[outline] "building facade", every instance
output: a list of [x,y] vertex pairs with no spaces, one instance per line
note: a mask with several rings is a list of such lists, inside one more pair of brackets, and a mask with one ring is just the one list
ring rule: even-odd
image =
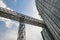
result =
[[[40,16],[40,14],[44,21],[45,22],[46,26],[45,30],[42,31],[43,38],[44,40],[60,40],[60,0],[36,0],[36,6]],[[51,34],[52,39],[50,37],[48,38],[49,35]],[[48,32],[49,29],[49,32]],[[50,34],[49,33],[50,32]],[[48,36],[47,35],[48,35]],[[46,38],[47,37],[47,38]]]

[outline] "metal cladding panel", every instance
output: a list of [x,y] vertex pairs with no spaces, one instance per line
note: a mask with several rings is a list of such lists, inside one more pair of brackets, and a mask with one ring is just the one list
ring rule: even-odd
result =
[[18,36],[17,40],[25,40],[25,24],[24,23],[20,23],[19,27]]
[[51,34],[47,29],[45,29],[41,32],[43,39],[44,40],[54,40],[54,39]]
[[47,26],[47,27],[50,31],[52,34],[52,35],[55,39],[56,40],[60,40],[60,0],[36,0],[36,5],[39,12],[39,16],[40,14],[41,16],[45,22]]

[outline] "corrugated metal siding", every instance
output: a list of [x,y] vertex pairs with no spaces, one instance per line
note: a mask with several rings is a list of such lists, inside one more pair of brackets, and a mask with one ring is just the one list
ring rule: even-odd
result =
[[44,40],[54,40],[54,39],[51,34],[47,29],[45,29],[41,32],[43,39]]
[[47,26],[47,27],[50,31],[52,35],[55,39],[56,40],[60,40],[60,7],[59,3],[60,5],[60,0],[36,0],[36,5],[39,12],[39,13],[45,22]]

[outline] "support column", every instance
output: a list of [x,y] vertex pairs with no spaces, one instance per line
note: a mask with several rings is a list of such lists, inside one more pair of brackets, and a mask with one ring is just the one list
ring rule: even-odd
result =
[[25,28],[24,19],[23,19],[21,20],[20,21],[20,22],[18,34],[18,39],[16,40],[25,40]]

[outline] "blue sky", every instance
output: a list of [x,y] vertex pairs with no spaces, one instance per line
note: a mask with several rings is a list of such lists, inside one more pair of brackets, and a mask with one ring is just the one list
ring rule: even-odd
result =
[[[38,15],[38,12],[36,8],[36,5],[35,5],[35,0],[4,0],[2,1],[2,0],[0,0],[0,7],[8,8],[17,12],[21,13],[35,18],[41,20],[42,20],[41,17]],[[0,38],[1,40],[16,40],[17,37],[18,27],[19,26],[19,22],[16,21],[13,21],[9,19],[6,19],[6,18],[0,18],[0,28],[2,28],[0,31],[0,34],[2,34],[5,31],[5,33],[4,33],[4,38],[3,35],[2,36],[0,36]],[[41,33],[40,32],[41,32],[42,28],[36,26],[33,26],[33,25],[28,25],[28,24],[26,24],[26,40],[42,40]],[[4,26],[2,27],[2,26]],[[1,31],[1,30],[3,30]],[[3,28],[4,28],[4,29]],[[33,35],[33,36],[32,36]],[[2,37],[3,37],[3,38]]]
[[0,21],[0,29],[1,27],[0,31],[5,32],[7,29],[5,23],[6,22]]
[[29,16],[39,19],[41,19],[41,17],[39,18],[38,12],[36,8],[35,1],[36,0],[4,0],[4,2],[7,6],[15,11]]
[[28,8],[27,7],[32,3],[32,0],[15,0],[17,1],[13,0],[4,0],[4,1],[7,5],[9,7],[15,11],[20,12],[24,12],[25,10],[30,11],[26,9]]
[[[14,20],[6,19],[6,18],[2,18],[0,17],[0,40],[16,40],[17,39],[17,35],[18,35],[18,27],[19,25],[16,25],[20,23],[16,21],[13,21]],[[16,23],[17,23],[17,24]]]

